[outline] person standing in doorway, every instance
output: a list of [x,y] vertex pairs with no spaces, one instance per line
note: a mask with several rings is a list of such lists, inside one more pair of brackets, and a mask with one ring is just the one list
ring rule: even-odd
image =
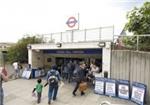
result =
[[49,85],[48,96],[48,104],[50,105],[51,104],[51,100],[54,100],[55,101],[57,97],[58,87],[58,82],[62,81],[61,80],[59,72],[58,73],[56,65],[54,65],[50,68],[52,69],[48,71],[47,78],[47,82],[44,86],[44,87],[48,85]]
[[4,94],[2,86],[2,81],[8,81],[7,71],[2,67],[0,67],[0,105],[4,105],[3,101],[4,103]]

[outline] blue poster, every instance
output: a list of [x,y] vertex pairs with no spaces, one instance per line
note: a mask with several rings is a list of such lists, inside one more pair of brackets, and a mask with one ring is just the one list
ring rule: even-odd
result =
[[132,85],[132,91],[131,100],[136,103],[140,105],[144,105],[144,101],[146,90],[146,85],[140,83],[134,82]]
[[102,94],[103,96],[104,92],[104,88],[105,82],[105,78],[100,77],[96,77],[95,80],[95,90],[94,88],[95,93],[100,94]]
[[116,96],[116,80],[112,79],[107,79],[105,82],[105,95],[112,96]]
[[130,94],[129,89],[129,81],[127,80],[119,80],[118,83],[118,97],[124,99],[129,99],[129,94],[130,96],[129,92]]

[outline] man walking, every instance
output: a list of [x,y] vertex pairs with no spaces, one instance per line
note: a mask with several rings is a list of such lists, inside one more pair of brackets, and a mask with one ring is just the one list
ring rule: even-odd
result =
[[68,82],[70,83],[72,79],[73,76],[74,66],[71,60],[70,60],[68,64],[67,63],[68,73],[69,73],[68,76]]
[[53,65],[51,69],[51,70],[48,71],[47,78],[47,83],[43,86],[46,86],[48,84],[49,85],[48,96],[48,104],[50,105],[51,104],[51,100],[54,100],[55,101],[57,96],[58,88],[58,82],[61,80],[59,72],[58,73],[56,65]]
[[[77,70],[76,84],[76,85],[72,93],[75,97],[76,96],[76,92],[79,87],[80,83],[84,81],[86,75],[85,68],[85,63],[84,62],[80,62],[79,66],[80,64],[79,70]],[[84,91],[81,91],[81,96],[85,94]]]

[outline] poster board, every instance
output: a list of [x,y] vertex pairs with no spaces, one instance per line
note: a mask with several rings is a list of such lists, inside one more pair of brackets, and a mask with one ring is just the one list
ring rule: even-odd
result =
[[131,100],[136,103],[140,105],[144,105],[144,101],[146,90],[146,85],[140,83],[134,82],[133,81],[132,88]]
[[24,70],[22,74],[22,78],[25,78],[26,74],[26,71],[28,70]]
[[100,77],[96,77],[95,80],[95,85],[94,92],[98,94],[104,94],[104,91],[105,87],[104,89],[105,82],[105,78]]
[[118,91],[117,89],[118,93],[118,97],[124,99],[129,99],[130,94],[129,87],[129,81],[125,80],[119,80],[118,83]]
[[40,70],[36,70],[35,73],[35,78],[38,77],[42,76],[41,75],[41,71]]
[[31,75],[31,71],[27,70],[24,70],[22,74],[22,78],[29,79]]
[[26,74],[26,79],[29,79],[31,75],[31,71],[27,71]]
[[115,98],[116,94],[116,80],[111,79],[107,79],[105,82],[105,95],[112,96],[114,96]]

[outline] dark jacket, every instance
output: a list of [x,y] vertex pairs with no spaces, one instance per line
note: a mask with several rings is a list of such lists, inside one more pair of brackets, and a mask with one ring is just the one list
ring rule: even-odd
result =
[[77,73],[77,82],[79,82],[84,81],[86,76],[85,77],[86,73],[85,70],[84,70],[81,68],[80,67]]

